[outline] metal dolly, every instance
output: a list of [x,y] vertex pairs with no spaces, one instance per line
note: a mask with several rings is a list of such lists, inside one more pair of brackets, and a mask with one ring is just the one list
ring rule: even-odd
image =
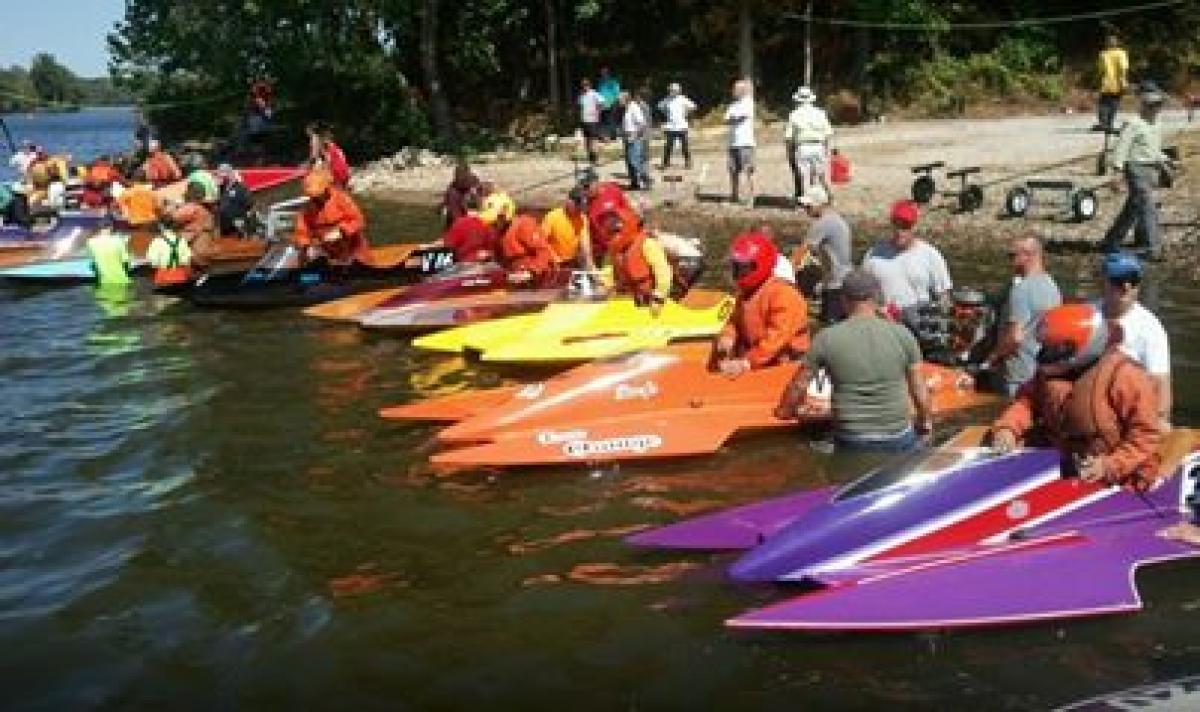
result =
[[[969,176],[980,173],[981,167],[974,166],[946,172],[946,177],[950,179],[960,178],[959,191],[939,191],[944,195],[955,198],[959,212],[973,212],[982,207],[984,195],[981,186],[970,183]],[[945,162],[938,161],[931,163],[911,167],[911,172],[918,175],[912,184],[911,193],[914,201],[924,204],[929,203],[938,192],[933,172],[946,167]]]
[[1064,179],[1034,179],[1010,189],[1006,195],[1004,206],[1006,215],[1013,217],[1025,217],[1034,204],[1036,195],[1040,193],[1060,193],[1060,199],[1052,202],[1061,207],[1063,214],[1078,222],[1094,219],[1098,209],[1098,198],[1093,188],[1077,187],[1073,181]]

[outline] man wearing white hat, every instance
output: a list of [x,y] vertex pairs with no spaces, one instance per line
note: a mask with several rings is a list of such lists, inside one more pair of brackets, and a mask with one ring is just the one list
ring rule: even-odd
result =
[[843,279],[853,269],[851,229],[845,219],[828,205],[829,199],[825,189],[815,184],[797,201],[812,220],[809,229],[806,242],[809,252],[815,256],[822,267],[820,320],[827,324],[840,321],[846,317],[845,305],[841,295]]
[[1158,183],[1159,171],[1171,169],[1174,163],[1163,153],[1161,134],[1157,120],[1166,96],[1156,85],[1146,82],[1140,90],[1140,113],[1126,122],[1122,128],[1111,157],[1112,167],[1124,174],[1128,190],[1127,201],[1101,243],[1104,252],[1117,251],[1131,227],[1135,233],[1135,249],[1146,253],[1147,258],[1153,260],[1161,259],[1162,245],[1157,210],[1153,196],[1153,188]]
[[795,184],[794,198],[798,199],[805,194],[807,187],[820,183],[828,193],[829,185],[826,175],[828,144],[833,131],[825,111],[815,105],[816,96],[808,86],[802,86],[792,95],[797,107],[790,113],[784,134],[786,149]]

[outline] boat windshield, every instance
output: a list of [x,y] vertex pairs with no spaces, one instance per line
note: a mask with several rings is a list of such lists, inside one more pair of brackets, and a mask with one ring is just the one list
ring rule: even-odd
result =
[[843,501],[901,484],[923,481],[952,469],[959,468],[994,457],[993,451],[987,448],[964,448],[923,450],[894,461],[890,461],[847,485],[834,496],[834,501]]

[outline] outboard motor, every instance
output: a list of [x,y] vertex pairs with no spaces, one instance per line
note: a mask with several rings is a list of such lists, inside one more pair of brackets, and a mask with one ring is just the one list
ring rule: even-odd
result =
[[950,366],[960,366],[981,361],[989,350],[993,339],[996,311],[984,293],[973,288],[960,288],[952,293],[949,305],[922,303],[905,309],[900,319],[915,335],[927,360]]

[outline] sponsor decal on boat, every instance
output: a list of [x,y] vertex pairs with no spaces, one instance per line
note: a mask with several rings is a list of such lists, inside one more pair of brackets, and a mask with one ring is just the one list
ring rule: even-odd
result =
[[590,441],[585,439],[581,439],[567,442],[563,445],[563,452],[566,456],[574,458],[584,458],[621,453],[644,454],[663,445],[663,440],[659,435],[645,434]]
[[638,399],[649,400],[653,398],[658,394],[659,390],[656,384],[652,381],[647,381],[642,384],[628,384],[622,383],[617,385],[614,394],[615,401],[622,401]]
[[536,439],[539,444],[544,445],[554,445],[587,439],[588,434],[586,430],[581,430],[577,429],[568,431],[542,431],[537,434]]
[[517,398],[525,400],[534,400],[540,397],[543,393],[546,385],[542,382],[534,382],[526,385],[519,389],[516,394]]

